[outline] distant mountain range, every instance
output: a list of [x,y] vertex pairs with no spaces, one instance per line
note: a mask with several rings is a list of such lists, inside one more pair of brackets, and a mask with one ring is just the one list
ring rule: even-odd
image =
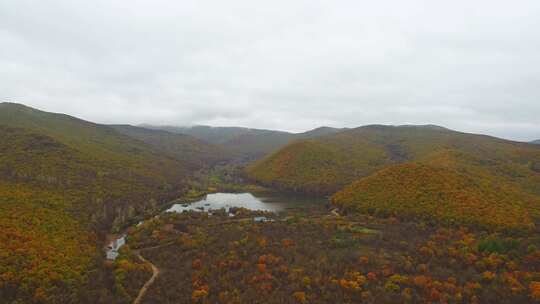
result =
[[197,166],[210,166],[218,162],[230,159],[236,157],[233,153],[227,149],[217,144],[209,143],[191,136],[187,135],[160,130],[150,129],[128,125],[108,125],[121,134],[126,135],[134,139],[139,140],[151,146],[160,150],[160,152],[179,159],[185,159],[198,162]]
[[533,144],[540,144],[540,140],[536,140],[534,141],[530,142]]
[[200,126],[183,127],[165,126],[142,125],[140,126],[149,129],[160,130],[192,136],[196,138],[212,144],[218,145],[239,156],[246,160],[254,160],[265,156],[279,149],[292,141],[299,139],[305,139],[335,133],[346,129],[326,127],[321,127],[302,133],[293,133],[281,131],[235,127],[222,127]]

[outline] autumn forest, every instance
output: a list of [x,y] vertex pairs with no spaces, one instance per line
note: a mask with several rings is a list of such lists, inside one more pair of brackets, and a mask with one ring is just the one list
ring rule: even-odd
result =
[[[433,125],[371,125],[344,129],[324,127],[301,133],[244,128],[145,126],[98,124],[67,115],[47,112],[11,102],[0,105],[0,304],[43,303],[300,303],[540,303],[540,145],[460,132]],[[218,193],[271,197],[278,194],[291,201],[278,211],[229,206],[211,209],[210,202],[194,209],[188,207]],[[181,212],[170,212],[174,203],[183,208]],[[126,241],[117,250],[119,240]]]

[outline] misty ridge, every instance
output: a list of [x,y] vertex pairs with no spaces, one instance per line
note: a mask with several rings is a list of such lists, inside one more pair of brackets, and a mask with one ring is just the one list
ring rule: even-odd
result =
[[7,0],[0,3],[0,304],[280,303],[297,304],[354,303],[508,303],[540,303],[540,90],[540,26],[540,2],[529,0],[513,3],[502,1],[381,1],[374,3],[351,1],[224,1],[79,1],[55,0],[46,4]]
[[539,139],[537,52],[540,42],[536,24],[539,8],[535,1],[525,1],[515,6],[499,1],[428,3],[421,1],[399,3],[385,2],[367,5],[347,2],[248,3],[244,1],[234,1],[224,4],[203,2],[173,3],[163,0],[153,3],[99,3],[94,5],[56,0],[56,7],[44,7],[10,1],[0,4],[0,16],[4,30],[1,39],[3,55],[0,59],[2,83],[0,100],[17,102],[48,111],[64,113],[105,124],[122,124],[244,126],[252,128],[301,132],[323,126],[352,128],[372,124],[433,124],[467,132],[484,134],[521,141],[530,141]]

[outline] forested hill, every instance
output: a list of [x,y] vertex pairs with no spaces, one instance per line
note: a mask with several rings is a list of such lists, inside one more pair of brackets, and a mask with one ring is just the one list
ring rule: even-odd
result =
[[[312,139],[293,142],[275,153],[249,166],[246,173],[257,182],[286,190],[318,195],[329,195],[341,190],[333,198],[334,204],[344,210],[386,214],[433,217],[438,215],[446,220],[459,220],[489,225],[494,223],[487,221],[487,210],[493,211],[492,221],[504,221],[505,214],[516,214],[512,219],[514,225],[526,224],[530,227],[540,205],[540,147],[529,144],[509,141],[487,136],[463,133],[432,126],[390,126],[375,125],[362,127]],[[459,218],[467,214],[467,220]],[[480,213],[470,212],[474,209]]]
[[213,144],[223,144],[240,136],[248,134],[252,134],[272,132],[279,133],[286,135],[291,134],[287,132],[274,131],[240,127],[216,127],[200,125],[184,127],[180,126],[163,126],[145,125],[141,125],[141,127],[152,129],[158,129],[180,134],[186,134]]
[[238,127],[220,127],[202,126],[182,127],[142,125],[146,128],[164,130],[169,132],[189,135],[212,144],[219,145],[244,160],[253,160],[261,158],[275,151],[289,143],[295,140],[315,137],[334,133],[344,130],[342,129],[327,127],[321,127],[302,133],[294,133],[279,131]]
[[[3,155],[2,167],[9,167],[9,173],[3,176],[16,179],[21,175],[25,176],[24,182],[35,182],[44,180],[55,181],[50,183],[63,185],[67,188],[81,189],[78,187],[70,187],[78,182],[85,185],[85,190],[95,192],[94,203],[85,204],[85,208],[94,208],[96,203],[103,203],[108,206],[115,202],[141,207],[149,201],[164,196],[173,196],[182,191],[190,174],[204,166],[225,159],[228,155],[218,148],[188,136],[178,136],[164,132],[148,135],[146,130],[133,127],[113,127],[91,123],[71,116],[40,111],[20,104],[2,103],[0,107],[0,125],[21,132],[44,138],[71,151],[66,153],[64,163],[41,161],[39,167],[28,165],[33,161],[32,157],[47,157],[49,151],[42,151],[38,154],[32,154],[33,149],[44,149],[37,143],[23,148],[16,142],[9,146]],[[107,212],[108,207],[94,209],[100,210],[105,218],[116,217]],[[69,172],[58,166],[66,166],[72,169],[69,177],[57,176]],[[21,162],[15,163],[19,157],[31,158]],[[78,157],[69,158],[72,153]],[[16,135],[12,140],[19,140]],[[17,173],[24,170],[24,174]]]
[[256,180],[288,189],[311,193],[328,194],[335,192],[347,184],[360,177],[366,176],[384,167],[394,164],[423,159],[438,151],[449,150],[465,153],[478,157],[486,163],[493,162],[508,162],[518,165],[538,156],[539,149],[527,144],[509,141],[487,136],[463,133],[432,126],[393,126],[371,125],[306,140],[298,140],[286,146],[277,152],[251,165],[248,171],[249,175]]
[[201,166],[210,166],[217,163],[229,160],[237,156],[235,153],[219,145],[210,143],[204,141],[188,135],[161,130],[149,129],[127,125],[111,125],[111,127],[120,133],[141,141],[159,150],[163,153],[175,158],[187,160],[194,162]]
[[[118,226],[137,215],[152,211],[160,203],[176,198],[186,191],[191,174],[207,162],[219,161],[224,156],[219,149],[188,136],[177,136],[161,135],[157,144],[140,137],[137,128],[121,133],[114,128],[85,121],[67,115],[44,112],[18,104],[0,103],[0,209],[0,227],[2,231],[0,238],[0,298],[7,303],[84,303],[86,298],[91,304],[101,297],[107,303],[107,291],[103,289],[101,277],[103,234],[113,227]],[[171,151],[181,145],[183,150]]]

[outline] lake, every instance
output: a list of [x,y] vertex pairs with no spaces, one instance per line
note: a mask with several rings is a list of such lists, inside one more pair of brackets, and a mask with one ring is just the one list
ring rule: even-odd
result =
[[202,211],[217,210],[223,208],[228,211],[232,207],[240,207],[252,210],[257,210],[275,212],[281,212],[289,209],[306,207],[315,204],[322,204],[326,200],[319,198],[308,198],[299,196],[273,193],[272,194],[242,193],[215,193],[207,195],[200,200],[192,203],[184,203],[180,202],[175,204],[166,211],[169,212],[180,212],[192,210],[197,211]]
[[[166,212],[176,212],[180,213],[184,211],[205,211],[218,210],[223,208],[228,211],[232,207],[240,207],[252,210],[268,211],[277,213],[285,211],[289,209],[305,208],[317,204],[323,204],[327,201],[322,198],[311,198],[287,194],[277,193],[267,193],[263,194],[251,193],[215,193],[206,195],[203,199],[190,203],[177,202],[170,207]],[[125,244],[125,239],[126,235],[124,234],[112,241],[107,248],[106,253],[108,260],[115,260],[121,247]]]

